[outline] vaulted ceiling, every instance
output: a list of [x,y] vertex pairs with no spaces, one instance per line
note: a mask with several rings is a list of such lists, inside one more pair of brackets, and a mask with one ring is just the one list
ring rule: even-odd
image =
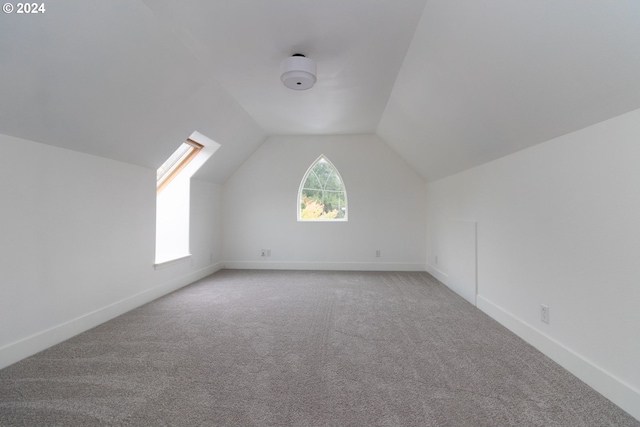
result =
[[[36,15],[0,14],[0,133],[123,161],[155,169],[194,129],[219,142],[222,146],[197,176],[221,183],[270,135],[377,133],[426,180],[437,179],[640,107],[640,2],[586,0],[214,0],[57,0],[45,3],[46,13]],[[308,91],[290,91],[279,81],[281,61],[295,52],[313,58],[318,64],[318,84]]]

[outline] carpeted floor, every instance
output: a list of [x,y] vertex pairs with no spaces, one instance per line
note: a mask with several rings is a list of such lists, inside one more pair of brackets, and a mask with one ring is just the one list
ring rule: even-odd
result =
[[0,426],[8,426],[243,426],[640,426],[637,421],[425,273],[250,271],[223,270],[190,286],[126,314],[74,338],[0,371]]

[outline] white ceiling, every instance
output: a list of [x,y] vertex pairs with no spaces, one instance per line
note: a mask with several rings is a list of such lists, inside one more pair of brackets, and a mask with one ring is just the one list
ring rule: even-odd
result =
[[[338,134],[371,133],[376,129],[424,6],[425,0],[380,1],[362,0],[321,0],[192,1],[150,0],[144,2],[192,48],[216,78],[268,134]],[[295,53],[301,53],[316,61],[318,66],[318,82],[311,91],[294,91],[287,89],[280,81],[281,61]]]
[[[270,135],[377,133],[427,180],[436,179],[640,107],[640,1],[564,0],[384,0],[54,0],[43,15],[0,14],[0,132],[155,169],[194,129],[221,143],[221,148],[197,175],[221,183]],[[289,91],[279,81],[281,60],[294,53],[302,53],[318,61],[318,84],[308,91]]]
[[428,181],[434,180],[627,112],[640,107],[640,1],[560,0],[429,0],[377,131],[394,149]]

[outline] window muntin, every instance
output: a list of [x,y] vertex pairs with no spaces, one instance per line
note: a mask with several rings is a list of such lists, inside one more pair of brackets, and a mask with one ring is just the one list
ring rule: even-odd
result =
[[178,174],[200,151],[204,146],[188,138],[157,170],[157,194],[170,183]]
[[333,164],[325,156],[320,156],[310,167],[303,178],[300,187],[298,195],[298,212],[297,216],[299,221],[347,221],[347,199],[346,190],[342,179],[339,173]]

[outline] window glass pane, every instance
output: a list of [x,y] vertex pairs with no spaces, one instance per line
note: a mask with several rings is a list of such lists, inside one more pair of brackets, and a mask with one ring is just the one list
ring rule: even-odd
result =
[[324,198],[324,211],[328,213],[335,211],[335,218],[344,218],[346,208],[345,199],[345,192],[336,192],[326,191]]
[[302,193],[305,198],[319,201],[322,204],[323,194],[322,190],[306,189],[304,189]]
[[160,180],[180,159],[191,151],[194,147],[186,143],[182,143],[178,149],[157,169],[157,180]]
[[321,185],[325,185],[328,179],[332,172],[332,168],[323,158],[315,164],[317,165],[313,168],[313,172],[317,175]]
[[322,188],[316,174],[312,172],[308,176],[307,180],[306,180],[304,185],[303,188],[308,189],[318,189],[320,190]]
[[188,138],[187,142],[181,144],[178,148],[157,170],[156,180],[157,178],[156,189],[157,193],[161,192],[187,165],[204,147],[204,146]]
[[327,190],[336,191],[340,191],[344,188],[343,187],[342,183],[338,175],[332,172],[327,181],[325,188]]
[[298,215],[298,220],[346,220],[347,216],[347,208],[346,191],[343,183],[335,167],[325,158],[321,156],[309,169],[303,178],[304,182],[300,190],[299,197],[300,205]]

